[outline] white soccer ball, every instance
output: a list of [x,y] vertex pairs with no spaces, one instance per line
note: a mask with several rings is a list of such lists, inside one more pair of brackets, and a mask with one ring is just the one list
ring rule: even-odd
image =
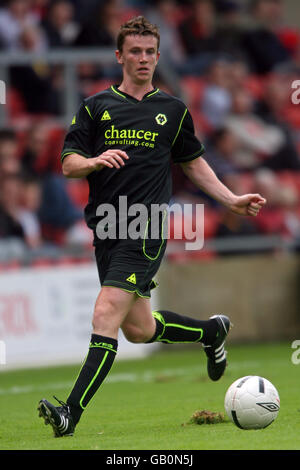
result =
[[245,376],[235,381],[228,389],[225,396],[225,409],[228,416],[235,425],[242,429],[259,429],[267,427],[274,421],[278,414],[280,407],[280,400],[278,392],[272,383],[263,377],[255,376]]

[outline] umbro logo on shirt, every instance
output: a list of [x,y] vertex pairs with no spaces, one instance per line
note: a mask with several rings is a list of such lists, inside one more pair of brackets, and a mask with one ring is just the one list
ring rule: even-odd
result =
[[101,118],[101,120],[111,120],[111,118],[109,112],[106,110],[105,110]]

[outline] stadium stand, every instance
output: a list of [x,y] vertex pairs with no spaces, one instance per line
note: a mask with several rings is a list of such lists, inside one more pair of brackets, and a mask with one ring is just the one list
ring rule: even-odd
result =
[[[300,31],[283,23],[284,5],[270,16],[262,6],[264,0],[251,1],[252,9],[244,9],[239,2],[200,0],[191,3],[162,0],[155,2],[142,2],[139,9],[129,1],[114,2],[72,2],[68,0],[39,2],[34,0],[23,3],[23,9],[17,15],[12,1],[0,8],[0,56],[1,70],[6,70],[8,78],[6,113],[1,115],[0,148],[0,211],[20,225],[24,224],[16,214],[25,210],[21,194],[25,176],[31,175],[40,189],[39,199],[27,219],[37,220],[41,227],[41,239],[39,249],[36,253],[23,236],[24,252],[35,266],[51,263],[58,257],[63,264],[90,257],[90,234],[83,229],[83,209],[88,197],[88,186],[85,180],[66,180],[61,177],[60,152],[69,117],[62,105],[70,83],[65,82],[64,63],[47,63],[48,54],[58,49],[67,56],[71,52],[96,51],[95,47],[114,47],[114,32],[123,20],[134,14],[147,14],[166,25],[165,36],[181,38],[181,54],[170,63],[165,59],[156,79],[162,89],[173,92],[175,82],[179,84],[181,96],[191,111],[198,136],[207,146],[208,154],[216,152],[213,137],[225,124],[233,109],[234,97],[238,91],[251,97],[251,115],[266,126],[274,125],[284,135],[285,143],[267,157],[260,150],[254,149],[255,158],[251,167],[246,167],[238,157],[233,160],[235,176],[225,182],[240,191],[254,191],[258,185],[263,193],[268,191],[270,182],[282,191],[282,199],[277,197],[260,215],[255,224],[255,233],[262,236],[278,233],[294,241],[294,249],[299,249],[300,203],[300,118],[299,107],[291,102],[291,84],[299,77],[300,63]],[[116,68],[102,61],[83,60],[81,55],[72,69],[76,75],[74,106],[83,98],[108,87],[118,79]],[[229,220],[224,221],[222,210],[176,172],[174,187],[176,200],[191,198],[194,202],[205,203],[205,240],[212,240],[227,235]],[[253,62],[253,55],[261,35],[268,39],[264,45],[272,50],[277,43],[277,55],[269,56],[269,62]],[[15,172],[16,210],[12,213],[3,200],[5,181],[13,176],[9,172]],[[44,101],[33,99],[37,89],[17,86],[24,72],[33,77],[41,94],[45,83],[50,88]],[[53,188],[60,193],[59,206],[67,216],[64,222],[58,210],[55,215],[45,214],[43,201],[50,199]],[[107,23],[105,37],[85,35],[91,19]],[[33,62],[18,69],[11,51],[17,54],[40,53]],[[224,47],[220,39],[232,24],[240,42],[233,48],[232,37]],[[3,136],[7,129],[14,132],[17,149],[15,155],[11,155]],[[194,259],[212,258],[223,253],[219,250],[207,249],[193,255]],[[181,261],[192,255],[171,248],[169,256]],[[0,269],[20,266],[13,256],[11,261],[0,260]],[[15,26],[16,36],[9,36],[5,23],[5,17]],[[10,236],[0,231],[0,245],[4,246]],[[236,146],[243,146],[241,135],[236,133]],[[96,5],[97,17],[93,17],[90,8],[92,3]],[[209,18],[209,28],[205,30],[202,19]],[[259,23],[263,27],[259,30],[252,27]],[[228,163],[221,154],[222,164]],[[218,115],[218,123],[211,118]],[[175,222],[172,218],[171,233]],[[214,77],[209,73],[214,68]],[[190,16],[197,11],[197,16]]]

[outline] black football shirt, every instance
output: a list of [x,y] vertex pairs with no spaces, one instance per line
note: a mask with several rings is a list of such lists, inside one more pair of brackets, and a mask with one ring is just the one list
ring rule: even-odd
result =
[[88,203],[85,209],[85,218],[88,225],[94,232],[99,219],[96,213],[98,205],[109,203],[118,208],[119,196],[127,196],[127,206],[138,203],[143,204],[148,208],[153,204],[168,204],[172,193],[171,168],[171,160],[175,163],[181,163],[193,160],[204,153],[204,147],[195,136],[193,121],[187,108],[181,100],[166,93],[156,88],[147,94],[140,101],[118,90],[117,86],[113,86],[84,100],[73,119],[65,140],[61,156],[62,160],[69,154],[76,153],[88,158],[94,158],[109,149],[119,149],[124,151],[129,155],[129,160],[124,160],[125,165],[119,169],[105,167],[99,171],[94,171],[87,176],[90,190]]

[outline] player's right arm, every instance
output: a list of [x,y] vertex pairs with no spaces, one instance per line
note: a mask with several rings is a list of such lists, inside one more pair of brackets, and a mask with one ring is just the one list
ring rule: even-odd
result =
[[64,159],[62,163],[62,170],[64,175],[68,178],[82,178],[87,176],[94,171],[100,171],[105,167],[118,169],[125,165],[124,159],[125,161],[129,158],[126,152],[118,149],[109,149],[98,156],[93,158],[86,158],[79,154],[75,153],[68,154]]
[[63,174],[68,178],[82,178],[87,176],[94,171],[99,171],[106,167],[119,169],[125,164],[124,162],[128,157],[127,153],[119,149],[109,149],[94,157],[95,153],[94,146],[95,127],[93,102],[85,100],[80,106],[76,114],[73,119],[66,136],[61,154],[62,168]]

